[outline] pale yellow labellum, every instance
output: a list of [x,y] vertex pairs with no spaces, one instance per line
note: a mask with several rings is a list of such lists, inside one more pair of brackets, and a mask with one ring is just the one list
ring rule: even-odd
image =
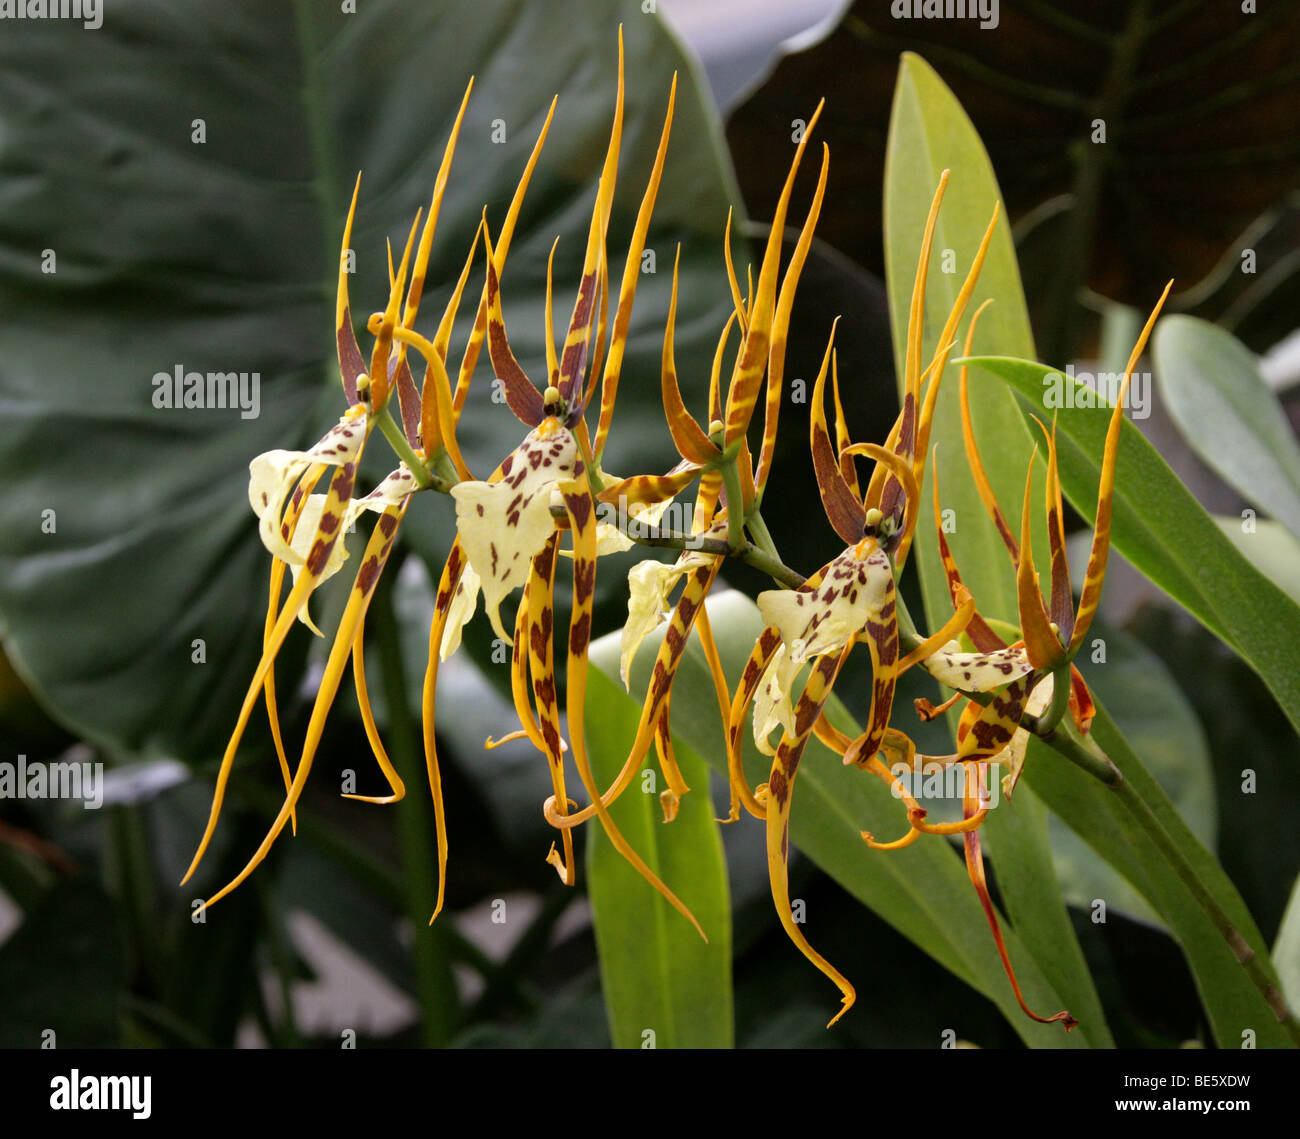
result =
[[696,552],[686,552],[674,563],[645,560],[634,565],[628,575],[629,592],[628,615],[621,637],[620,674],[626,688],[630,688],[630,671],[637,652],[645,637],[667,621],[670,610],[668,598],[678,581],[693,570],[708,565],[712,557]]
[[474,615],[481,584],[479,576],[470,564],[463,567],[457,588],[448,606],[446,621],[440,648],[440,659],[445,662],[460,646],[464,627]]
[[[1015,786],[1019,779],[1024,766],[1030,734],[1025,728],[1017,728],[1011,741],[991,762],[1007,765],[1007,772],[1003,775],[1001,783],[1005,798],[1010,799]],[[1054,677],[1049,674],[1031,692],[1026,702],[1026,712],[1031,715],[1042,715],[1050,704],[1054,691]]]
[[469,562],[480,579],[485,610],[497,636],[507,643],[514,643],[500,621],[499,604],[511,590],[526,583],[533,557],[542,549],[556,526],[551,514],[551,492],[558,482],[572,478],[579,467],[578,448],[571,434],[552,417],[531,432],[511,456],[500,482],[464,481],[450,490],[456,504],[457,528]]
[[[259,532],[264,544],[273,555],[292,566],[301,566],[311,545],[310,540],[302,550],[294,549],[284,538],[280,529],[286,500],[303,474],[313,465],[340,466],[356,461],[364,444],[367,428],[364,408],[356,404],[309,451],[272,450],[259,455],[250,462],[249,501],[259,520]],[[309,536],[315,537],[315,524],[308,528],[301,521],[295,533],[302,534],[305,528]]]
[[755,742],[760,751],[769,756],[775,756],[776,748],[770,741],[771,733],[779,726],[792,736],[795,731],[792,689],[800,669],[787,651],[783,642],[777,649],[760,679],[754,698],[753,733]]
[[812,591],[773,590],[759,594],[757,602],[765,623],[778,629],[793,663],[800,664],[825,653],[840,651],[850,639],[862,632],[868,619],[876,619],[889,596],[892,573],[888,558],[874,543],[864,543],[847,550],[832,562],[818,587]]
[[970,692],[987,692],[1000,688],[1032,672],[1033,668],[1022,648],[1005,649],[987,653],[962,651],[958,642],[954,640],[920,663],[924,669],[943,684],[954,689]]

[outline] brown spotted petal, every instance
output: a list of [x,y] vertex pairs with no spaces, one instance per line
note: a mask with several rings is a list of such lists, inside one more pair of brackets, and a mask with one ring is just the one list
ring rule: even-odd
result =
[[552,491],[558,481],[571,479],[583,469],[574,437],[553,418],[548,418],[528,435],[502,466],[502,477],[496,482],[468,481],[457,484],[450,491],[456,503],[457,529],[471,566],[480,578],[485,610],[498,637],[507,643],[513,642],[502,625],[498,605],[511,590],[526,583],[532,558],[539,553],[554,530],[551,508]]
[[1033,672],[1033,668],[1022,648],[1010,648],[988,652],[962,652],[957,641],[951,641],[940,650],[919,662],[924,669],[943,684],[956,690],[971,692],[987,692],[1000,688]]
[[[249,501],[259,520],[259,530],[263,543],[274,556],[293,566],[302,566],[306,555],[289,544],[290,535],[282,522],[285,502],[304,473],[313,466],[344,466],[357,463],[369,428],[362,405],[355,405],[308,451],[272,450],[259,455],[250,462]],[[308,527],[300,518],[297,533],[315,535],[315,527]]]
[[765,623],[778,629],[794,663],[802,663],[815,656],[839,650],[863,630],[868,619],[880,613],[892,588],[892,571],[888,557],[874,540],[865,539],[843,553],[830,564],[817,588],[809,593],[786,590],[767,591],[759,595],[757,601]]

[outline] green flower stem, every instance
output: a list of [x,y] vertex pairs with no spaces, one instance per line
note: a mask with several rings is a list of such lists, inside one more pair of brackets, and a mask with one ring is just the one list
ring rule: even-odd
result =
[[438,451],[428,464],[433,473],[431,487],[442,492],[446,493],[461,480],[445,449]]
[[780,560],[780,556],[773,540],[759,509],[756,505],[746,521],[755,546],[773,558]]
[[797,589],[804,585],[806,580],[802,575],[785,565],[779,558],[748,542],[739,556],[742,561],[766,574],[780,585],[788,589]]
[[728,502],[728,540],[733,550],[741,551],[747,544],[744,534],[745,520],[743,513],[743,496],[735,458],[722,463],[719,468],[722,474]]
[[1045,732],[1054,730],[1061,721],[1069,705],[1071,682],[1071,666],[1067,663],[1053,672],[1053,690],[1051,703],[1040,720],[1036,734],[1041,735]]
[[591,494],[594,499],[605,489],[605,483],[597,460],[591,453],[585,430],[577,430],[573,434],[578,444]]
[[386,407],[373,418],[398,457],[411,471],[420,489],[430,489],[433,485],[433,480],[425,464],[418,456],[393,418],[390,409]]
[[1115,793],[1146,836],[1152,841],[1222,937],[1292,1041],[1300,1048],[1300,1027],[1282,995],[1263,967],[1256,952],[1244,939],[1162,823],[1138,792],[1109,758],[1087,747],[1055,727],[1038,734],[1044,722],[1027,715],[1021,725],[1032,730],[1059,754],[1102,783]]
[[[739,548],[732,545],[731,541],[659,529],[637,525],[635,532],[629,532],[625,519],[619,518],[609,522],[634,543],[646,547],[696,551],[721,557],[735,557],[764,573],[785,588],[796,589],[803,585],[806,579],[796,571],[785,565],[780,559],[743,538]],[[552,517],[567,518],[567,513],[563,507],[552,507]]]
[[428,924],[437,899],[436,865],[428,853],[435,848],[430,802],[420,789],[425,779],[424,767],[417,757],[406,694],[406,678],[393,599],[393,587],[400,564],[389,565],[372,602],[387,714],[390,757],[408,792],[397,805],[400,846],[403,860],[406,909],[414,930],[413,960],[422,1026],[422,1042],[425,1047],[445,1047],[452,1038],[460,1018],[460,1008],[450,957],[445,914],[441,923]]

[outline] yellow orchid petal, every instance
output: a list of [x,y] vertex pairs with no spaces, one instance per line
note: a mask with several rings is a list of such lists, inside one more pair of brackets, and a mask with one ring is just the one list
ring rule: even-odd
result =
[[[544,542],[536,557],[531,559],[527,586],[528,618],[530,628],[527,649],[536,719],[552,781],[553,793],[552,799],[561,815],[567,814],[569,803],[566,787],[555,671],[553,629],[555,557],[560,532],[553,530]],[[575,884],[576,876],[571,830],[564,829],[562,854],[552,845],[546,861],[554,867],[562,882],[569,887]]]
[[[487,243],[487,254],[493,270],[482,292],[473,328],[463,353],[453,400],[453,419],[458,421],[468,395],[470,382],[475,372],[488,327],[491,298],[491,276],[500,274],[503,269],[525,194],[550,128],[558,97],[552,99],[544,122],[532,149],[501,226],[495,253]],[[482,231],[486,240],[488,235],[485,223]]]
[[[1049,1017],[1040,1016],[1031,1010],[1024,999],[1008,954],[988,888],[984,867],[980,837],[976,829],[963,835],[965,859],[970,879],[975,888],[995,940],[996,946],[1014,995],[1023,1012],[1035,1021],[1042,1023],[1061,1022],[1067,1033],[1078,1023],[1067,1011],[1063,1010]],[[967,780],[963,798],[963,813],[968,819],[986,808],[988,799],[982,773],[977,771],[976,780]],[[977,784],[974,791],[971,783]]]
[[[204,902],[204,908],[215,903],[240,885],[264,859],[293,813],[309,775],[328,715],[353,648],[357,631],[365,616],[380,574],[391,551],[398,523],[397,516],[385,515],[375,527],[367,544],[359,570],[338,627],[317,692],[299,760],[285,801],[262,842],[242,870],[225,886]],[[208,828],[186,876],[186,881],[193,873],[215,826],[228,766],[252,702],[263,681],[262,668],[268,664],[269,647],[264,653],[264,663],[250,688],[236,734],[228,745],[210,815]],[[304,578],[292,592],[280,617],[270,644],[281,642],[294,613],[295,596],[308,579]],[[350,479],[341,471],[334,481],[350,484]]]
[[987,705],[970,704],[964,713],[957,732],[958,749],[951,758],[952,762],[987,760],[1001,752],[1013,739],[1023,717],[1027,698],[1036,681],[1035,675],[1031,674],[1014,681],[999,691],[995,692]]
[[854,987],[823,957],[814,949],[793,919],[789,894],[788,873],[789,815],[793,788],[802,753],[842,666],[852,647],[851,639],[840,652],[821,655],[817,660],[798,704],[795,720],[803,729],[784,735],[772,765],[766,792],[766,821],[767,855],[772,896],[782,926],[801,953],[838,987],[842,995],[842,1008],[829,1023],[833,1024],[855,1003]]
[[[294,532],[290,546],[295,558],[288,563],[293,582],[297,581],[316,538],[318,530],[327,502],[326,494],[311,494],[302,505],[297,527]],[[339,540],[334,543],[326,560],[316,579],[317,586],[334,576],[348,558],[344,540]],[[317,636],[324,636],[311,618],[308,607],[304,604],[297,618]],[[348,523],[346,517],[342,528],[346,531]]]
[[[383,480],[376,488],[363,498],[351,500],[343,513],[342,528],[345,533],[349,532],[357,520],[368,510],[381,514],[403,506],[411,494],[418,490],[418,484],[408,468],[403,464]],[[295,583],[296,582],[316,537],[328,496],[321,494],[311,494],[303,504],[289,547],[299,558],[288,563]],[[343,540],[335,542],[325,563],[317,578],[318,585],[331,578],[349,558]],[[304,606],[298,618],[317,636],[324,636],[311,619],[308,608]]]
[[1032,552],[1031,529],[1031,496],[1035,451],[1028,468],[1023,508],[1019,558],[1016,577],[1019,618],[1027,657],[1036,668],[1051,669],[1066,659],[1066,648],[1061,642],[1058,631],[1054,631],[1040,592]]
[[838,321],[837,317],[832,324],[828,341],[814,386],[810,414],[810,446],[816,478],[824,510],[832,526],[843,541],[853,543],[862,537],[866,527],[864,507],[852,484],[845,479],[835,450],[831,443],[825,414],[824,397],[825,385],[833,353],[833,343]]
[[746,434],[757,399],[759,388],[767,369],[777,298],[777,281],[787,214],[794,183],[803,154],[824,106],[824,101],[818,104],[798,143],[774,213],[760,268],[757,289],[749,306],[744,338],[734,367],[726,404],[725,442],[730,445]]
[[734,311],[733,315],[738,319],[742,336],[747,325],[748,315],[748,306],[746,301],[742,299],[735,271],[731,243],[731,228],[733,217],[733,210],[729,207],[724,230],[724,259],[733,301]]
[[670,298],[661,358],[661,396],[670,433],[679,453],[685,459],[693,463],[705,464],[718,456],[719,450],[685,406],[678,383],[674,354],[674,336],[676,319],[680,249],[679,243],[674,264]]
[[347,279],[349,274],[351,237],[362,174],[358,173],[342,239],[336,297],[336,333],[337,355],[343,389],[350,404],[357,400],[357,378],[367,373],[367,367],[358,345],[352,323]]
[[539,553],[556,527],[551,514],[551,493],[558,480],[571,478],[582,469],[575,438],[554,419],[548,419],[532,431],[502,465],[502,478],[498,482],[463,481],[450,490],[456,503],[457,529],[471,565],[480,577],[485,610],[498,637],[511,644],[499,614],[500,603],[510,591],[526,582],[531,559]]
[[471,565],[467,564],[462,571],[460,580],[448,606],[443,637],[440,648],[440,659],[445,661],[456,652],[461,643],[463,629],[474,615],[481,586],[480,578]]
[[364,652],[365,616],[358,624],[352,647],[352,659],[355,691],[364,729],[373,754],[390,788],[390,794],[385,796],[372,796],[343,792],[342,797],[380,805],[396,803],[405,797],[405,787],[403,781],[391,762],[381,738],[369,700],[365,673]]
[[607,272],[606,239],[615,188],[624,114],[624,59],[622,33],[620,26],[618,75],[614,120],[597,190],[596,201],[591,217],[579,291],[574,303],[569,328],[560,357],[558,389],[567,406],[582,408],[584,396],[584,378],[599,294]]
[[1070,639],[1069,653],[1077,653],[1084,640],[1100,601],[1109,551],[1111,518],[1119,444],[1127,392],[1136,366],[1173,283],[1170,280],[1143,328],[1129,358],[1108,428],[1104,449],[1092,543],[1074,629]]
[[624,266],[609,353],[603,368],[600,412],[595,441],[595,454],[598,460],[603,453],[611,423],[622,367],[637,285],[642,274],[642,256],[665,161],[675,104],[677,77],[674,73],[670,89],[666,114],[654,163],[638,213]]
[[[566,709],[574,762],[594,809],[611,844],[665,900],[690,921],[705,942],[709,940],[699,922],[690,910],[644,861],[628,842],[610,816],[591,769],[585,746],[585,695],[587,675],[587,657],[591,631],[596,568],[595,547],[594,505],[584,481],[572,480],[560,484],[568,513],[574,546],[572,611],[568,644]],[[556,795],[562,801],[563,792],[560,786]]]
[[[669,625],[656,655],[650,682],[642,708],[636,734],[622,768],[612,784],[600,797],[602,807],[608,807],[628,788],[640,767],[641,761],[652,744],[667,706],[674,678],[697,619],[703,614],[704,603],[723,558],[689,552],[683,555],[681,570],[688,575],[686,584],[673,610]],[[556,801],[552,799],[543,805],[544,815],[553,827],[574,827],[599,812],[594,803],[570,815],[561,816],[556,809]]]
[[764,490],[771,472],[777,439],[781,403],[785,397],[784,376],[787,337],[795,295],[821,209],[828,175],[829,149],[823,142],[823,156],[816,191],[780,287],[771,327],[767,370],[763,438],[754,480],[759,494]]

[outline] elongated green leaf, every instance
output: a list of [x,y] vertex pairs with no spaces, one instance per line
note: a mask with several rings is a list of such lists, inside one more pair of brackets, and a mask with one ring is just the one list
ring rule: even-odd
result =
[[[649,768],[611,808],[612,818],[635,849],[696,916],[709,940],[705,944],[693,926],[664,900],[616,850],[595,820],[588,825],[587,883],[600,962],[601,980],[612,1039],[617,1047],[729,1048],[734,1042],[729,886],[720,833],[708,795],[709,767],[686,746],[675,751],[684,778],[697,792],[684,797],[673,823],[664,824],[658,793],[663,784]],[[610,637],[594,645],[586,721],[592,767],[602,788],[613,782],[635,737],[640,707],[617,682],[618,646]]]
[[[945,168],[951,176],[935,232],[927,289],[927,314],[921,360],[928,362],[938,346],[937,338],[1001,194],[979,135],[953,95],[925,61],[909,53],[902,57],[891,117],[884,190],[886,274],[898,376],[902,382],[909,303],[930,198]],[[1053,868],[1045,818],[1031,791],[1018,800],[1016,813],[994,811],[984,827],[1004,902],[1029,950],[1075,1008],[1100,1007]],[[1006,551],[965,470],[956,377],[950,377],[937,403],[931,440],[938,452],[942,508],[954,511],[955,531],[948,537],[965,579],[985,616],[1016,622],[1016,592]],[[1032,460],[1033,441],[1009,394],[986,386],[972,395],[972,416],[983,439],[996,432],[997,445],[984,450],[989,481],[1013,526],[1018,522],[1025,475]],[[987,298],[996,299],[978,324],[977,344],[1017,345],[1017,350],[1032,356],[1034,348],[1009,226],[1002,215],[968,312]],[[937,628],[953,611],[929,516],[930,488],[924,487],[916,548],[929,627]],[[1037,528],[1038,565],[1046,565],[1045,525]]]
[[1255,356],[1230,333],[1205,321],[1184,315],[1172,315],[1159,322],[1152,343],[1157,383],[1169,413],[1192,448],[1248,501],[1288,527],[1293,535],[1300,537],[1300,448],[1284,410],[1259,373]]
[[[906,810],[881,780],[844,764],[834,753],[812,738],[800,766],[791,813],[791,845],[930,956],[996,1004],[1019,1035],[1031,1046],[1067,1048],[1111,1045],[1100,1007],[1071,1006],[1046,977],[1014,929],[1003,926],[1009,951],[1028,1003],[1046,1015],[1067,1006],[1082,1021],[1069,1035],[1057,1024],[1040,1025],[1023,1016],[1011,993],[983,913],[961,861],[947,841],[936,836],[895,852],[872,851],[860,840],[864,829],[883,837],[895,837],[907,829]],[[727,770],[721,720],[702,650],[693,638],[673,687],[674,733],[723,774]],[[707,607],[727,676],[734,685],[763,623],[754,603],[736,591],[710,597]],[[767,780],[771,762],[758,752],[746,731],[744,764],[751,786]],[[643,690],[661,633],[644,643],[633,671],[633,692]],[[856,733],[859,729],[842,702],[832,695],[826,714],[840,730]],[[616,676],[617,639],[604,638],[601,665],[609,675]],[[815,947],[818,941],[817,914],[809,912],[804,930]],[[734,826],[762,825],[745,814]],[[828,1016],[838,1005],[828,984]],[[691,795],[705,796],[703,781]],[[965,1036],[961,1023],[952,1024],[959,1037]],[[1012,812],[1020,810],[1018,793]]]
[[[417,209],[428,207],[443,149],[469,78],[475,76],[429,264],[419,329],[432,336],[485,209],[494,237],[554,95],[559,100],[500,283],[515,353],[534,380],[544,375],[543,310],[547,256],[556,237],[556,310],[577,291],[587,225],[614,109],[620,9],[606,1],[366,0],[352,13],[338,3],[189,0],[182,19],[171,4],[123,0],[93,33],[68,20],[7,20],[0,39],[0,146],[7,175],[0,183],[0,476],[0,626],[16,668],[66,725],[116,750],[207,759],[220,750],[260,650],[268,561],[247,503],[248,461],[263,450],[309,446],[344,409],[332,340],[339,245],[354,179],[364,171],[353,236],[352,314],[359,328],[387,296],[385,238],[400,250]],[[670,148],[648,243],[661,271],[640,275],[624,376],[657,375],[673,243],[682,242],[678,369],[697,403],[704,398],[716,334],[730,308],[720,245],[733,187],[714,112],[682,50],[655,16],[625,18],[627,109],[609,245],[615,298],[626,244],[657,145],[673,74],[680,71]],[[675,458],[662,418],[657,386],[623,383],[607,459],[615,471],[664,470]],[[484,350],[459,435],[473,473],[484,476],[521,440],[525,428],[494,395]],[[153,376],[244,373],[247,407],[155,407]],[[454,512],[444,497],[413,503],[401,532],[438,571],[450,545]],[[458,366],[484,280],[481,241],[450,350]],[[363,492],[397,464],[377,435],[358,483]],[[281,691],[295,690],[293,656],[309,638],[296,633],[281,670]]]
[[[1242,556],[1134,425],[1126,420],[1121,432],[1112,521],[1112,545],[1118,552],[1232,648],[1260,675],[1293,724],[1300,728],[1300,670],[1296,666],[1296,646],[1300,644],[1300,607]],[[985,357],[971,359],[971,364],[997,376],[1016,392],[1024,411],[1043,413],[1045,396],[1050,394],[1049,412],[1060,394],[1065,406],[1058,419],[1058,452],[1063,490],[1077,510],[1091,521],[1095,514],[1097,488],[1110,408],[1093,406],[1094,392],[1074,379],[1029,360]]]

